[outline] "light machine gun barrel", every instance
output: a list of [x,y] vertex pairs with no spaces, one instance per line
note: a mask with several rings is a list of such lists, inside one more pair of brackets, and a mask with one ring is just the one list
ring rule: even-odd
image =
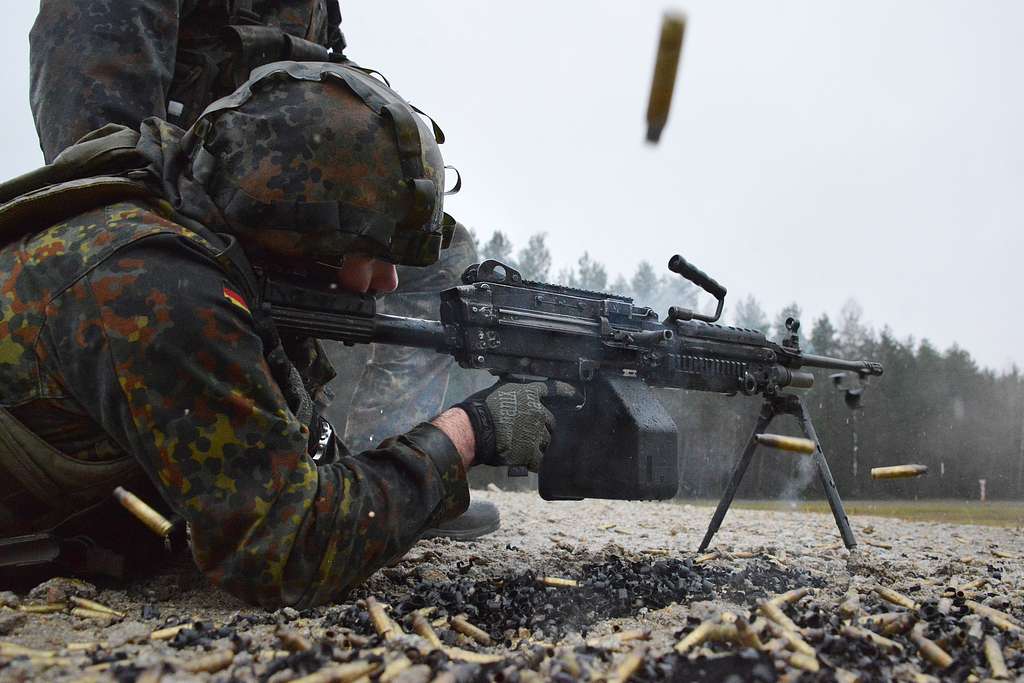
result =
[[440,293],[439,322],[378,314],[372,297],[323,292],[294,281],[264,278],[262,297],[279,330],[352,344],[374,342],[426,348],[453,356],[463,367],[481,369],[506,378],[552,378],[574,383],[583,398],[578,405],[555,408],[560,427],[548,449],[540,474],[540,492],[547,499],[609,498],[622,499],[660,499],[674,496],[678,487],[678,436],[676,427],[649,387],[777,397],[784,389],[812,387],[814,376],[802,368],[827,368],[858,373],[862,378],[882,374],[881,364],[804,354],[799,349],[797,321],[788,321],[789,335],[778,345],[760,331],[715,324],[723,308],[726,288],[679,256],[674,256],[668,267],[717,298],[717,312],[710,316],[674,306],[663,321],[652,308],[637,306],[627,297],[527,281],[510,266],[491,260],[470,267],[463,276],[463,284]]

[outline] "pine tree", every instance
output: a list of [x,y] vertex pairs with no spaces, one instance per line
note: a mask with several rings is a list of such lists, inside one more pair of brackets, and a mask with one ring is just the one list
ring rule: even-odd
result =
[[630,281],[630,287],[635,299],[639,302],[652,301],[656,298],[659,288],[659,278],[652,265],[646,261],[642,261],[638,266]]
[[520,249],[517,259],[518,268],[525,279],[540,282],[547,282],[552,260],[550,252],[546,244],[546,234],[538,233],[531,236],[526,247]]
[[816,354],[830,356],[835,354],[837,350],[837,332],[826,312],[814,321],[810,337],[809,346],[809,350]]
[[578,287],[578,279],[575,270],[571,267],[564,267],[559,270],[557,277],[555,279],[555,283],[561,285],[569,287]]
[[586,250],[578,261],[577,268],[577,287],[587,290],[596,291],[604,291],[607,286],[607,273],[604,266],[591,258]]
[[642,300],[641,304],[651,306],[663,316],[667,314],[668,308],[672,306],[693,309],[697,308],[697,299],[698,289],[690,282],[674,274],[662,275],[654,300],[648,302]]
[[863,310],[859,303],[850,298],[843,306],[840,312],[840,321],[839,334],[841,342],[840,349],[843,354],[852,357],[862,355],[871,337],[871,330],[862,322]]
[[516,267],[512,256],[513,250],[513,246],[511,241],[502,231],[498,230],[493,233],[491,237],[483,246],[480,250],[481,259],[492,259],[500,261],[514,268]]
[[768,333],[769,325],[766,313],[757,300],[753,295],[749,294],[743,299],[736,304],[735,311],[732,317],[733,326],[758,330]]
[[629,283],[622,274],[619,274],[611,284],[609,290],[613,293],[622,296],[631,296],[631,291]]

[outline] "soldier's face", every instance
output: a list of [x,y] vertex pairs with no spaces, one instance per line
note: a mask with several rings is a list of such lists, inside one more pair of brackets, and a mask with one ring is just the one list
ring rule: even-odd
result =
[[339,286],[349,292],[364,294],[369,292],[378,293],[389,293],[395,290],[398,284],[398,278],[396,268],[393,264],[364,256],[354,255],[346,255],[343,260],[342,264],[336,275]]

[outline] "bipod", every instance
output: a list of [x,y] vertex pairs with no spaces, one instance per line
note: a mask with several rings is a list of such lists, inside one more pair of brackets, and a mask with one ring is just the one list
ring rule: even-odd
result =
[[805,436],[816,444],[816,448],[813,454],[820,480],[843,541],[847,549],[853,549],[857,544],[842,503],[839,493],[806,408],[800,397],[790,394],[781,394],[776,396],[765,398],[758,421],[734,470],[730,481],[718,505],[698,552],[704,552],[709,545],[713,536],[719,529],[758,445],[756,437],[764,432],[777,415],[791,415],[797,419]]

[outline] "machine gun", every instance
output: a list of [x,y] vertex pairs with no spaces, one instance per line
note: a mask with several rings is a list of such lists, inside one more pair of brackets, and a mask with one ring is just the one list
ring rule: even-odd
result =
[[815,377],[804,368],[825,368],[855,373],[862,379],[883,373],[881,364],[805,354],[799,347],[799,321],[787,320],[788,335],[779,344],[768,340],[762,332],[716,324],[724,307],[726,288],[678,255],[671,258],[668,268],[713,295],[718,310],[711,316],[673,306],[663,321],[652,308],[637,306],[627,297],[523,280],[518,271],[493,259],[471,266],[462,277],[463,284],[440,293],[440,320],[432,321],[376,314],[373,298],[324,292],[296,282],[264,277],[261,298],[280,330],[353,344],[374,342],[429,348],[452,355],[462,367],[487,370],[507,380],[556,379],[576,385],[580,398],[571,405],[551,407],[559,424],[539,472],[540,496],[551,501],[591,498],[635,500],[672,498],[678,490],[679,435],[674,422],[651,390],[651,386],[764,397],[761,414],[716,511],[701,548],[706,548],[722,521],[765,429],[777,415],[793,415],[812,444],[817,469],[845,545],[851,549],[856,543],[833,478],[802,400],[789,390],[811,388]]

